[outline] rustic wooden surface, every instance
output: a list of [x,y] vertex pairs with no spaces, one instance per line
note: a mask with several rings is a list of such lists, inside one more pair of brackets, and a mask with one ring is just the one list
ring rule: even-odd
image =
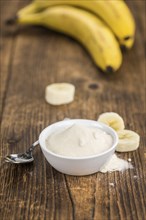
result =
[[[134,47],[128,52],[124,53],[124,61],[120,70],[115,75],[107,75],[100,72],[93,63],[86,51],[75,41],[65,36],[37,27],[6,27],[3,22],[7,18],[14,14],[20,8],[29,2],[19,1],[1,0],[2,25],[1,34],[3,40],[1,42],[1,113],[1,138],[0,155],[1,159],[0,172],[0,210],[0,220],[41,220],[45,219],[52,220],[94,220],[145,220],[146,191],[144,178],[146,153],[144,150],[145,144],[145,96],[144,87],[146,82],[144,77],[145,65],[144,43],[145,33],[144,27],[145,9],[145,5],[144,1],[140,0],[127,1],[135,17],[137,25],[136,40]],[[49,165],[44,158],[39,147],[36,150],[34,154],[35,160],[33,164],[27,165],[13,165],[4,163],[3,158],[4,156],[13,152],[23,152],[32,143],[37,140],[39,134],[43,128],[50,124],[66,117],[75,118],[97,119],[99,114],[108,111],[114,111],[120,114],[124,118],[127,128],[138,132],[141,137],[141,141],[139,149],[136,152],[117,154],[122,158],[126,159],[131,158],[134,169],[123,172],[117,172],[105,174],[97,173],[93,175],[82,177],[77,177],[65,175],[58,172]],[[55,82],[64,82],[62,81],[74,83],[76,87],[76,95],[73,103],[59,107],[54,107],[47,104],[44,99],[44,92],[46,85]],[[109,184],[114,182],[114,186]]]

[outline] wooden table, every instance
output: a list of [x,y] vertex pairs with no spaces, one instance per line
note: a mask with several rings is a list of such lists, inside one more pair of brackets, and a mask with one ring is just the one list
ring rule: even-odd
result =
[[[52,168],[43,156],[39,147],[36,150],[34,154],[35,160],[33,164],[25,165],[14,165],[8,164],[1,160],[0,189],[1,207],[0,219],[3,220],[41,220],[45,219],[50,220],[92,220],[142,220],[146,219],[145,211],[146,193],[144,177],[145,168],[144,163],[146,157],[144,129],[145,127],[145,108],[144,110],[145,96],[144,87],[145,83],[144,72],[145,68],[144,39],[144,31],[145,5],[144,1],[140,0],[126,1],[133,12],[137,24],[136,41],[134,47],[128,52],[124,52],[124,59],[122,67],[117,73],[109,75],[100,72],[84,49],[75,41],[67,37],[39,27],[6,27],[3,23],[4,20],[14,14],[20,8],[29,2],[19,1],[2,0],[2,36],[3,40],[1,46],[2,57],[1,68],[1,100],[2,104],[1,113],[1,159],[6,155],[15,152],[23,152],[32,143],[37,140],[40,132],[48,125],[66,117],[71,118],[83,118],[96,120],[99,114],[103,112],[112,111],[119,113],[125,120],[126,128],[133,130],[139,133],[141,137],[140,148],[136,151],[117,155],[126,160],[131,158],[134,169],[123,172],[116,172],[104,174],[98,173],[89,176],[79,177],[64,175]],[[75,101],[71,104],[58,107],[51,106],[45,102],[44,97],[45,87],[49,84],[56,82],[65,82],[73,83],[76,87],[76,92]]]

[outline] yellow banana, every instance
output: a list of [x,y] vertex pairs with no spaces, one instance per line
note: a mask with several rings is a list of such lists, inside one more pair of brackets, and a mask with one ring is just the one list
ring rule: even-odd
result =
[[119,45],[115,37],[108,27],[99,19],[94,15],[84,10],[69,6],[55,6],[47,9],[39,13],[34,14],[30,14],[19,16],[17,22],[21,24],[31,24],[42,25],[49,28],[66,34],[74,38],[83,44],[90,54],[95,62],[103,71],[108,72],[113,72],[117,70],[120,66],[122,62],[122,55],[120,50]]
[[126,47],[127,48],[131,48],[133,44],[134,40],[135,32],[135,22],[133,17],[128,7],[124,1],[106,0],[93,0],[95,1],[89,0],[35,0],[29,7],[27,6],[23,9],[18,12],[18,16],[20,16],[25,13],[29,13],[30,11],[34,13],[44,9],[50,6],[57,5],[70,5],[79,7],[88,10],[92,12],[101,18],[112,30],[118,39],[121,45]]
[[34,12],[39,12],[39,9],[37,7],[37,3],[36,5],[34,0],[33,3],[30,4],[21,9],[17,12],[17,17],[19,17],[20,15],[20,17],[24,15],[31,14],[36,13]]

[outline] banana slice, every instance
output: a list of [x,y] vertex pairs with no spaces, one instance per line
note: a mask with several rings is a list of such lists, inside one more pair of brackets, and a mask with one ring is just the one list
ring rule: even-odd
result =
[[45,98],[48,103],[54,105],[60,105],[69,103],[73,101],[74,99],[75,90],[75,86],[69,83],[56,83],[49,85],[46,87],[45,94]]
[[129,130],[122,130],[117,132],[119,138],[119,142],[116,148],[116,151],[120,152],[124,152],[133,151],[137,149],[139,147],[140,137],[136,132]]
[[99,116],[98,121],[106,124],[111,127],[116,131],[123,130],[125,127],[124,122],[121,116],[116,113],[112,112],[108,112],[104,113],[100,115]]

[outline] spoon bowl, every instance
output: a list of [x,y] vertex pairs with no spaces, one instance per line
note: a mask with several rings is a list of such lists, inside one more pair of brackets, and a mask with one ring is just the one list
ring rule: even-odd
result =
[[24,154],[13,154],[6,156],[5,159],[6,162],[17,163],[17,164],[24,163],[29,163],[33,161],[34,160],[33,156]]
[[34,149],[39,143],[39,141],[35,141],[37,142],[34,142],[31,146],[25,153],[15,154],[11,154],[6,156],[5,159],[6,162],[15,163],[15,164],[28,163],[32,162],[34,159],[32,155],[32,152]]

